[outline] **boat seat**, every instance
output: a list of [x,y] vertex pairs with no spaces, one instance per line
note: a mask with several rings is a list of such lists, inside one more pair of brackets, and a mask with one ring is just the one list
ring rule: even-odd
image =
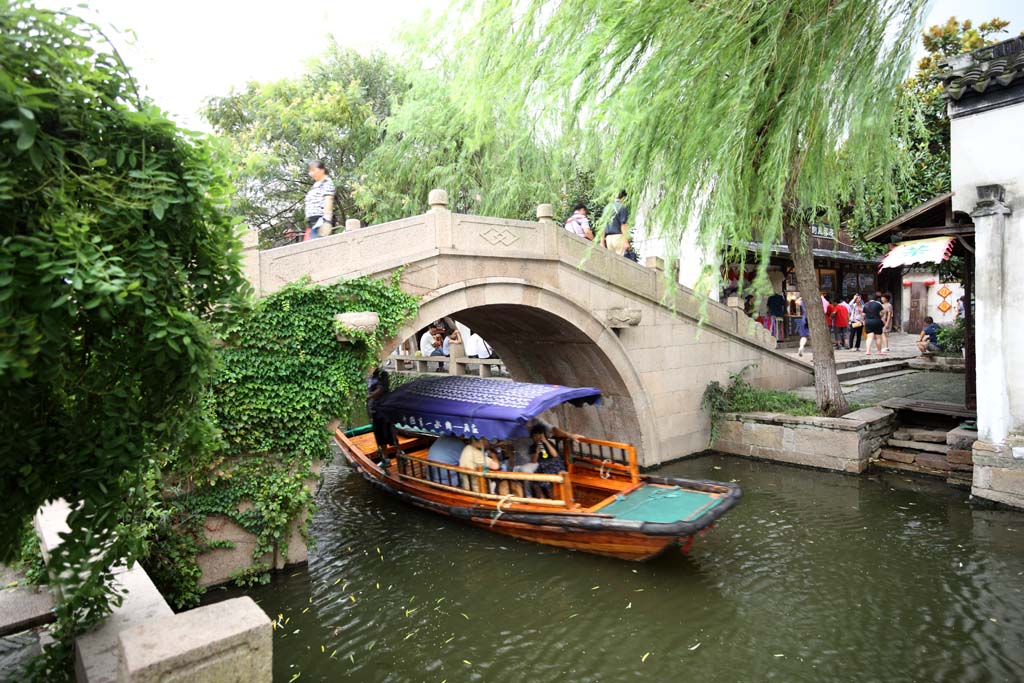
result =
[[607,479],[602,478],[598,475],[583,474],[577,471],[572,474],[571,480],[573,487],[580,487],[607,490],[613,492],[626,490],[635,486],[632,482],[627,480],[611,478]]

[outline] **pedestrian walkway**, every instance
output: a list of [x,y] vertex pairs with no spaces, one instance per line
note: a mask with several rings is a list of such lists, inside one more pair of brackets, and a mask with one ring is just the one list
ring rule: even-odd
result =
[[[837,366],[842,367],[848,364],[861,363],[866,361],[875,362],[884,362],[893,360],[915,358],[921,355],[916,346],[917,335],[898,332],[889,335],[889,353],[878,355],[875,349],[871,355],[866,355],[866,339],[862,341],[861,351],[845,350],[834,350]],[[813,352],[809,341],[804,350],[804,356],[798,357],[798,348],[790,348],[780,349],[781,352],[797,360],[810,364],[813,360]]]

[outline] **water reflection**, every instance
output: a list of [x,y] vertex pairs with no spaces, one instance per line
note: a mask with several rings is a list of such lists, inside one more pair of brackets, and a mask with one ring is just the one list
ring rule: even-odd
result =
[[686,557],[674,554],[638,565],[514,541],[407,507],[375,491],[342,464],[329,468],[312,529],[318,541],[307,569],[279,575],[270,586],[249,591],[271,616],[284,615],[275,637],[275,680],[328,681],[628,681],[632,680],[771,681],[1019,681],[1024,672],[1024,514],[969,508],[965,495],[938,484],[896,476],[852,477],[716,456],[669,465],[665,474],[740,481],[745,499]]

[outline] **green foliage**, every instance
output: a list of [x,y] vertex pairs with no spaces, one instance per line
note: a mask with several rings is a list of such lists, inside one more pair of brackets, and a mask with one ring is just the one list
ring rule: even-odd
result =
[[304,229],[303,199],[311,181],[307,177],[307,162],[322,158],[336,186],[335,225],[343,225],[346,218],[366,218],[352,197],[358,185],[358,166],[384,135],[383,120],[390,115],[392,103],[408,87],[400,70],[381,53],[366,58],[351,50],[339,47],[332,37],[319,57],[311,61],[302,76],[266,83],[251,82],[244,90],[208,101],[204,114],[216,131],[230,140],[237,162],[238,208],[250,225],[259,229],[264,245],[278,241],[285,232]]
[[[909,54],[923,2],[910,0],[827,3],[805,0],[782,3],[738,0],[710,3],[691,3],[661,0],[619,6],[596,0],[506,0],[475,4],[474,22],[462,35],[464,51],[475,54],[470,81],[476,92],[482,121],[490,118],[489,102],[495,100],[542,114],[537,130],[567,132],[561,140],[586,155],[596,153],[602,161],[599,185],[610,190],[623,186],[644,210],[649,234],[675,247],[693,217],[701,241],[713,254],[759,238],[768,246],[781,236],[787,211],[823,209],[826,222],[837,223],[836,197],[851,198],[864,188],[861,179],[876,167],[888,167],[891,155],[888,139],[896,88],[909,63]],[[713,289],[719,276],[717,266],[707,263],[703,288]],[[754,285],[766,286],[766,257]]]
[[[325,427],[331,419],[347,417],[363,401],[366,375],[379,358],[383,345],[416,310],[416,300],[399,289],[397,275],[391,280],[358,279],[327,286],[311,285],[306,280],[294,283],[263,299],[223,328],[222,345],[217,352],[217,367],[206,402],[212,421],[220,427],[218,448],[184,452],[165,469],[165,486],[177,493],[166,501],[171,514],[160,534],[172,529],[179,539],[167,552],[156,539],[146,566],[153,569],[158,585],[180,606],[192,605],[200,596],[194,557],[211,548],[202,531],[208,516],[224,516],[257,537],[253,553],[254,568],[238,575],[247,582],[267,571],[265,556],[270,553],[286,554],[290,530],[297,519],[309,519],[315,506],[310,486],[317,478],[313,463],[331,459],[330,436]],[[381,319],[375,334],[347,332],[354,344],[337,341],[334,314],[355,311],[375,311]]]
[[30,520],[24,526],[21,534],[18,554],[13,563],[13,568],[22,572],[30,584],[39,585],[48,583],[48,576],[37,536]]
[[752,386],[742,377],[750,365],[735,373],[730,373],[729,385],[725,388],[717,381],[710,382],[706,388],[702,400],[701,407],[709,412],[711,423],[709,446],[713,445],[718,435],[718,431],[725,414],[736,412],[772,412],[800,416],[814,416],[822,414],[814,401],[801,398],[791,392],[756,388]]
[[959,356],[961,355],[965,344],[966,326],[965,322],[963,318],[959,318],[951,325],[942,327],[937,336],[939,346],[944,354]]
[[[99,47],[106,43],[98,29],[70,15],[37,9],[27,2],[0,4],[0,238],[0,464],[4,504],[0,512],[0,560],[13,557],[25,522],[44,501],[62,497],[76,504],[68,520],[70,530],[51,560],[61,593],[54,633],[64,654],[74,635],[96,623],[110,610],[110,567],[142,556],[149,521],[144,512],[153,494],[152,475],[160,462],[186,445],[193,449],[211,434],[196,409],[213,364],[208,323],[237,301],[244,289],[235,224],[226,211],[232,189],[202,136],[179,130],[169,118],[138,96],[136,85],[117,55]],[[67,671],[36,672],[51,681]]]
[[[946,23],[932,26],[920,35],[926,54],[919,60],[915,73],[900,85],[890,146],[896,162],[875,175],[867,177],[865,195],[849,214],[849,226],[860,250],[870,254],[881,251],[885,247],[862,240],[863,233],[950,189],[950,127],[940,80],[940,60],[998,42],[1009,23],[998,18],[981,23],[976,29],[970,20],[960,22],[953,16]],[[893,193],[893,202],[883,201],[887,192]]]
[[568,204],[577,199],[567,197],[560,202],[559,190],[565,179],[579,178],[572,155],[557,155],[552,147],[540,144],[531,120],[525,109],[507,105],[500,99],[490,102],[488,126],[480,127],[467,105],[470,96],[459,86],[461,63],[446,61],[430,70],[410,70],[411,88],[386,124],[386,135],[363,163],[361,181],[355,199],[365,211],[370,222],[379,223],[424,212],[429,191],[434,188],[446,188],[452,211],[534,220],[537,203]]

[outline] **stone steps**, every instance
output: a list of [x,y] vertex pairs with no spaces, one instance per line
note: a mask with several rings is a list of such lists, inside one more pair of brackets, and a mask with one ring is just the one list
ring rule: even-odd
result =
[[863,362],[859,362],[855,365],[844,366],[838,370],[838,375],[841,383],[862,378],[875,376],[902,370],[906,370],[908,366],[908,361],[904,359],[900,360],[875,361],[867,359]]
[[871,375],[850,380],[840,380],[842,388],[850,388],[871,382],[893,378],[911,374],[915,374],[918,370],[909,369],[905,369],[876,375]]
[[933,429],[914,427],[901,427],[892,434],[894,439],[909,441],[927,442],[938,444],[947,444],[947,437],[948,431],[943,429]]
[[949,447],[944,443],[940,444],[922,441],[910,440],[904,440],[892,437],[887,440],[888,445],[895,448],[934,453],[944,456],[948,453]]

